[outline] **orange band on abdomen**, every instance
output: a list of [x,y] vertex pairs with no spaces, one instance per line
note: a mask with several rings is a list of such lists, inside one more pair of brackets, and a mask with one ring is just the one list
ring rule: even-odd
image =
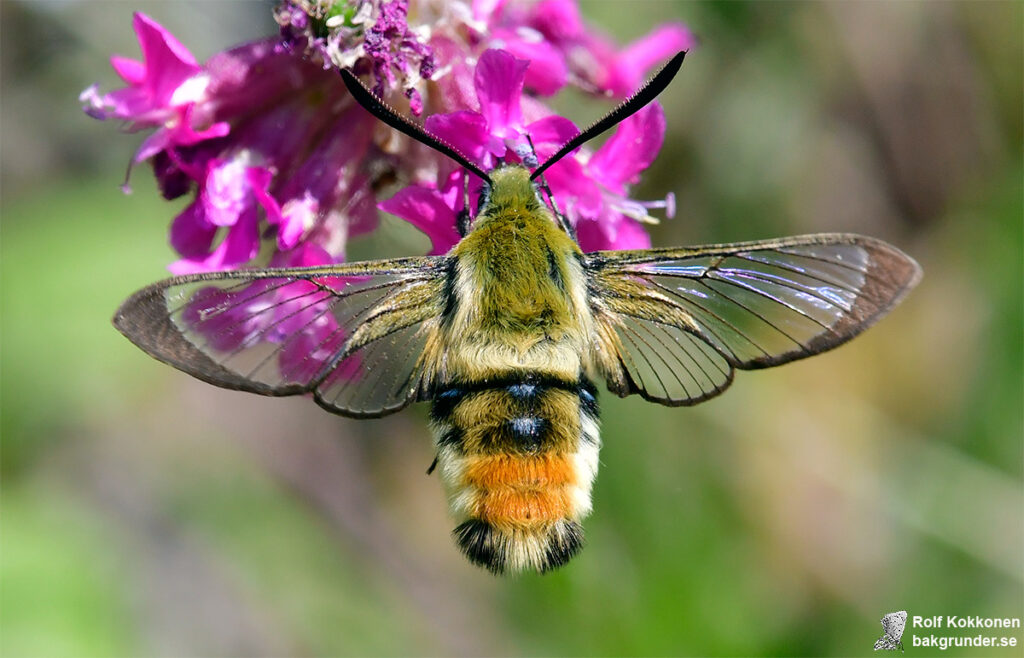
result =
[[531,526],[541,523],[552,522],[566,518],[570,513],[570,497],[565,487],[550,487],[535,489],[517,489],[509,487],[499,488],[481,491],[473,510],[473,517],[498,526],[507,525]]
[[463,477],[465,485],[483,490],[505,487],[524,488],[554,487],[575,484],[577,477],[571,460],[564,455],[547,453],[529,456],[510,454],[486,455],[469,457]]

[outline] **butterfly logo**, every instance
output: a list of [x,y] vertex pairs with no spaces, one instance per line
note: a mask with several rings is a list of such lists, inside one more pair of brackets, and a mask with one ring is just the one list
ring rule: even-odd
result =
[[874,651],[882,650],[891,651],[899,650],[903,653],[904,649],[901,640],[907,618],[907,611],[897,611],[885,614],[880,620],[883,627],[883,633],[874,644]]

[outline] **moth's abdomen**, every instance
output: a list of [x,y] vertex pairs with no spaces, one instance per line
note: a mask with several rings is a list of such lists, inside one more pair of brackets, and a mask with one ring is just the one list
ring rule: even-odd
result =
[[454,534],[460,547],[470,560],[495,572],[530,570],[544,571],[565,564],[582,546],[583,532],[579,522],[591,511],[590,492],[597,468],[599,443],[596,402],[593,388],[587,381],[567,382],[523,373],[487,383],[452,385],[437,393],[431,413],[437,442],[439,470],[448,488],[452,512],[461,522]]

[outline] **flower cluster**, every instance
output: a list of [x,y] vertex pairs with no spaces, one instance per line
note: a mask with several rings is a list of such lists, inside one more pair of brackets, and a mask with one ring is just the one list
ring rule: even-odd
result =
[[[569,120],[554,115],[541,100],[572,84],[586,91],[620,99],[635,90],[655,65],[694,41],[683,25],[667,25],[622,50],[584,24],[573,0],[441,2],[398,0],[285,0],[274,10],[281,34],[221,52],[202,64],[168,31],[140,12],[133,18],[143,60],[113,56],[111,64],[126,86],[104,94],[93,85],[81,94],[87,112],[95,118],[121,120],[131,131],[152,130],[134,155],[134,163],[150,162],[163,195],[169,199],[192,195],[192,201],[171,223],[170,242],[181,258],[168,267],[176,274],[242,267],[256,263],[287,267],[341,262],[349,238],[374,229],[379,207],[408,221],[430,236],[434,253],[444,253],[456,242],[455,217],[462,206],[463,172],[446,158],[383,129],[348,94],[336,70],[344,67],[368,79],[375,93],[404,112],[425,116],[425,129],[451,143],[486,169],[500,163],[545,158],[579,131]],[[671,198],[650,205],[631,200],[628,189],[661,148],[665,119],[655,103],[619,126],[618,132],[595,152],[583,149],[552,166],[545,175],[558,205],[577,229],[584,250],[646,247],[649,242],[641,224],[651,206],[671,207]],[[382,201],[394,179],[411,184]]]

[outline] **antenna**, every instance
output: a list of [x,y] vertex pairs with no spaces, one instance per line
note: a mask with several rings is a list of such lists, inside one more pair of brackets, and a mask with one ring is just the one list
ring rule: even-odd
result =
[[487,174],[456,149],[439,138],[426,132],[423,128],[413,123],[385,103],[375,95],[352,73],[345,69],[340,69],[341,76],[350,93],[362,107],[389,126],[439,152],[443,153],[480,178],[490,184],[491,180]]
[[550,158],[531,174],[531,180],[537,180],[544,171],[570,152],[624,120],[650,103],[667,87],[679,70],[687,51],[680,51],[634,94],[593,124],[585,129],[564,145]]

